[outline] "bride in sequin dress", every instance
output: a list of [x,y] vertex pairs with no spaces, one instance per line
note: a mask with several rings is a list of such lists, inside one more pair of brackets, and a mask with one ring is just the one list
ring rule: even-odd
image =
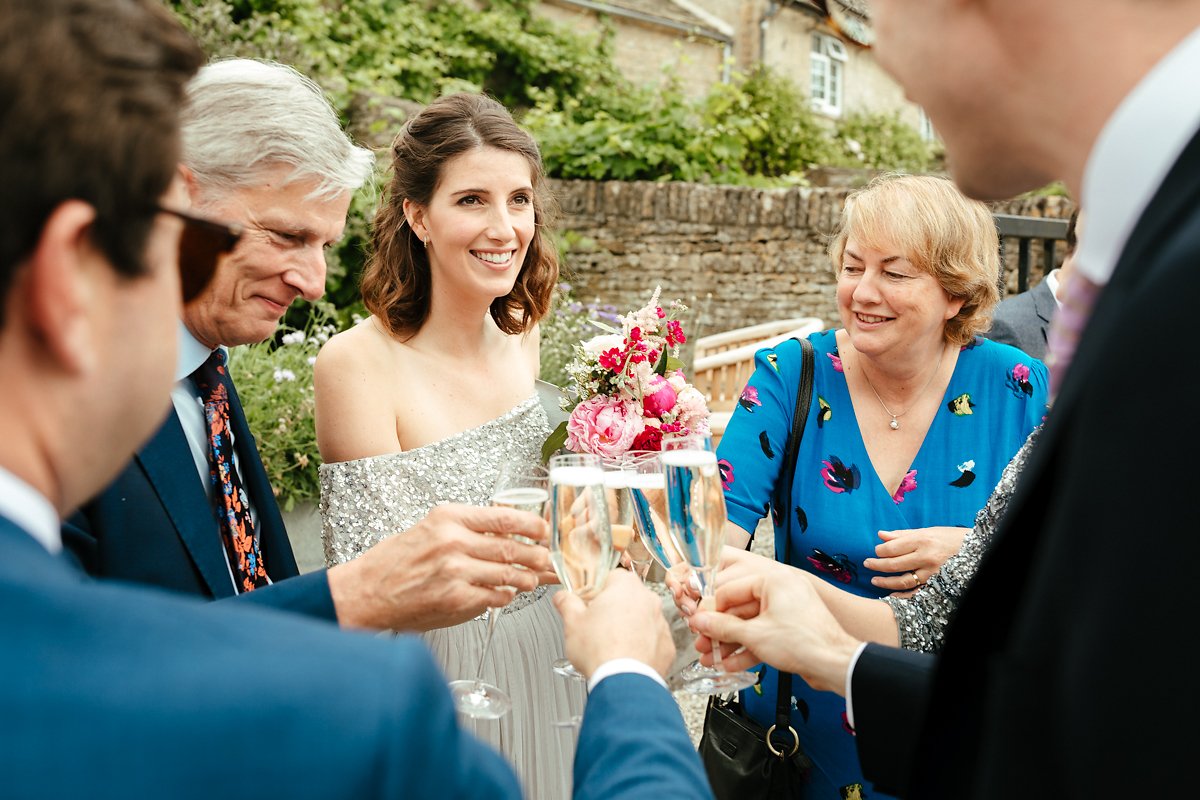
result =
[[[459,94],[438,99],[408,123],[393,144],[390,191],[374,221],[372,253],[361,283],[364,301],[373,316],[329,340],[315,366],[317,436],[321,454],[321,505],[326,561],[332,565],[354,557],[385,536],[408,528],[442,502],[487,505],[502,464],[536,463],[550,426],[534,386],[538,368],[537,322],[547,311],[558,273],[555,251],[543,228],[544,178],[536,145],[499,103],[479,95]],[[484,617],[422,634],[451,680],[480,677],[502,688],[513,701],[512,711],[498,721],[462,721],[512,760],[531,799],[569,798],[574,736],[551,723],[581,713],[585,697],[583,684],[554,675],[549,665],[563,654],[561,622],[549,599],[550,586],[516,596],[498,621],[481,677],[475,674],[488,626]],[[395,690],[405,691],[400,675]]]

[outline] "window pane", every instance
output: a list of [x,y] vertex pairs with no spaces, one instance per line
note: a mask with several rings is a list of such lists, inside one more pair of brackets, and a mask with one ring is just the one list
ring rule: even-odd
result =
[[842,102],[842,68],[841,64],[835,61],[829,61],[828,95],[827,100],[830,106],[836,109],[840,109]]
[[829,62],[825,57],[814,54],[811,59],[810,76],[810,95],[812,100],[822,102],[827,101],[827,94]]

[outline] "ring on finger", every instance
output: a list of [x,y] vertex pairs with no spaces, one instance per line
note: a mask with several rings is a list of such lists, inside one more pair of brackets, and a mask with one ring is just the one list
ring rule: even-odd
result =
[[912,575],[914,582],[914,588],[915,588],[921,585],[919,577],[916,571],[912,571],[910,574]]

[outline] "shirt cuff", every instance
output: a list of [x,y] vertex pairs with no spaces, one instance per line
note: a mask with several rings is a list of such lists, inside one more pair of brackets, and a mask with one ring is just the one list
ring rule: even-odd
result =
[[633,673],[640,674],[652,679],[664,688],[668,688],[664,679],[650,666],[636,659],[630,658],[617,658],[603,663],[595,670],[590,679],[587,688],[590,693],[602,680],[613,675]]
[[854,716],[851,691],[852,683],[852,678],[857,662],[868,644],[864,641],[858,647],[852,657],[846,674],[845,693],[847,723],[851,729],[855,729]]

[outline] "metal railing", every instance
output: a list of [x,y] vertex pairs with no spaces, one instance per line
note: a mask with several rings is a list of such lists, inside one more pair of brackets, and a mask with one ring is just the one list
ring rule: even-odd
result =
[[1068,220],[1000,214],[995,214],[1000,240],[1001,261],[1004,262],[1006,239],[1016,238],[1018,242],[1018,292],[1027,291],[1029,284],[1029,274],[1032,262],[1033,244],[1034,240],[1041,240],[1044,272],[1048,272],[1056,266],[1055,249],[1056,241],[1065,240],[1068,224]]

